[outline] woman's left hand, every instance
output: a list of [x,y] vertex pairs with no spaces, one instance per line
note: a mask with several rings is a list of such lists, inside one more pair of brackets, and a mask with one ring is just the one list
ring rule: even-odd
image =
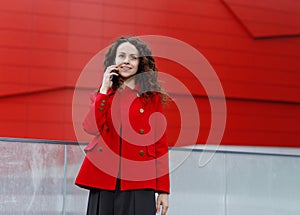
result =
[[156,205],[156,210],[158,214],[160,211],[160,209],[162,206],[161,215],[166,215],[168,207],[169,207],[169,195],[166,193],[160,193],[157,198]]

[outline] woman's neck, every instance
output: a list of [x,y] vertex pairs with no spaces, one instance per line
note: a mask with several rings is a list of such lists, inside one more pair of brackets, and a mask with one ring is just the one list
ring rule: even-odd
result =
[[134,77],[127,79],[124,81],[124,85],[132,89],[136,88],[135,87],[135,81]]

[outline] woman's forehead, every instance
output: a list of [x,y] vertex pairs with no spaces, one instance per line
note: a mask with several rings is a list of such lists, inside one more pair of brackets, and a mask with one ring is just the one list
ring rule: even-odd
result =
[[125,43],[120,44],[117,49],[117,52],[121,52],[125,53],[130,54],[138,55],[138,51],[136,47],[132,44],[128,42],[123,42]]

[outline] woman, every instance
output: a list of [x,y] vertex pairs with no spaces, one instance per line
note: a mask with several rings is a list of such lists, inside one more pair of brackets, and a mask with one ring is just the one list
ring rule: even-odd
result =
[[[162,215],[166,214],[168,207],[169,184],[168,149],[165,132],[166,124],[162,114],[162,106],[166,100],[166,95],[162,91],[157,79],[157,70],[154,59],[150,50],[145,43],[137,38],[131,37],[126,38],[121,37],[112,44],[105,57],[104,65],[105,69],[101,85],[97,93],[92,95],[90,109],[85,118],[83,124],[84,130],[90,134],[95,135],[94,139],[85,147],[86,155],[76,179],[76,185],[90,190],[87,212],[88,215],[154,215],[161,210]],[[157,198],[155,203],[155,193],[157,193]]]

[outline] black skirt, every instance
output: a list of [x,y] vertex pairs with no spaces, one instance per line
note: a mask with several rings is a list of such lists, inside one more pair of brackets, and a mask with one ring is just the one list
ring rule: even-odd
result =
[[88,205],[87,210],[87,215],[156,215],[155,198],[155,194],[154,190],[146,189],[137,190],[121,191],[118,188],[114,191],[95,189],[91,189],[89,195]]

